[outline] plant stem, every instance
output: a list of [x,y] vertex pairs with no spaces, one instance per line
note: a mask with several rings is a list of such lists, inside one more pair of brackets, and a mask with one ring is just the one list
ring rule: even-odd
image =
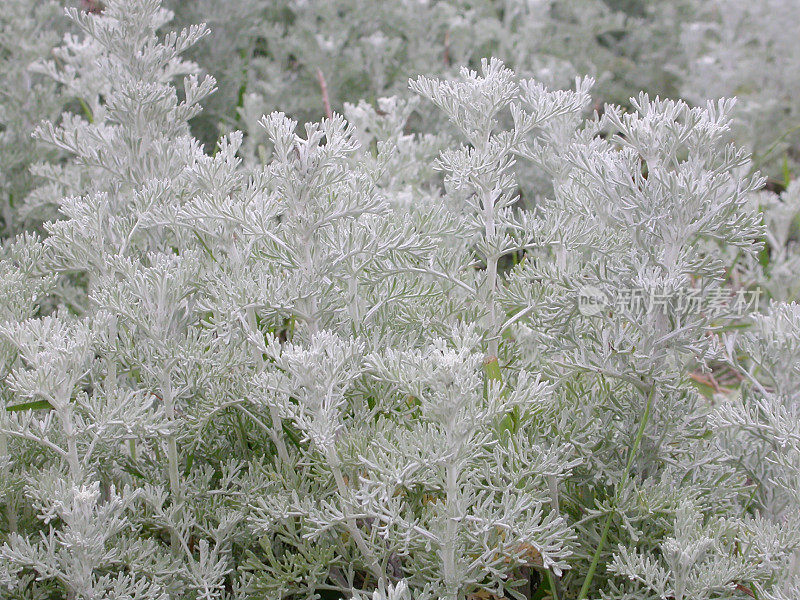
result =
[[[171,430],[168,435],[167,442],[168,473],[170,488],[174,503],[177,507],[181,501],[181,491],[179,475],[178,456],[176,437]],[[166,417],[174,427],[175,411],[173,392],[169,373],[165,370],[162,376],[161,389],[162,387],[162,398],[164,402]],[[170,532],[170,540],[173,553],[178,554],[181,549],[180,539],[176,530],[173,527]],[[181,512],[179,508],[176,512],[176,516],[180,518]]]
[[[612,510],[616,509],[622,489],[627,482],[634,459],[640,445],[647,422],[648,422],[655,394],[655,384],[653,384],[650,390],[634,443],[630,450],[623,475],[612,502]],[[584,600],[587,596],[592,581],[596,570],[610,530],[611,520],[614,514],[613,510],[606,516],[601,534],[601,538],[578,596],[577,600]]]
[[[317,297],[311,293],[305,302],[307,316],[309,317],[305,319],[308,326],[309,334],[312,336],[319,332],[319,319]],[[303,236],[302,243],[304,250],[304,265],[307,274],[313,277],[315,270],[314,258],[311,251],[313,243],[312,237],[314,232],[309,231]]]
[[[276,447],[279,459],[285,464],[289,462],[289,455],[284,441],[282,435],[282,422],[277,407],[270,405],[269,409],[272,428],[270,434],[272,440]],[[246,309],[246,319],[251,335],[259,335],[259,331],[256,322],[254,310],[251,306]],[[263,356],[259,347],[253,344],[252,351],[257,368],[263,368],[264,362]]]
[[557,589],[557,584],[556,579],[553,574],[552,570],[548,569],[547,574],[552,600],[559,600]]
[[[355,521],[351,516],[346,519],[346,526],[357,547],[368,564],[371,571],[378,581],[384,580],[384,574],[376,558],[367,545]],[[328,450],[326,454],[333,473],[339,493],[345,500],[349,494],[347,486],[342,473],[338,457],[334,455],[333,450]]]
[[[493,251],[485,257],[487,266],[485,279],[481,295],[484,303],[484,308],[487,314],[488,346],[487,362],[497,357],[499,348],[499,334],[495,303],[498,269],[498,254]],[[485,232],[484,233],[487,244],[495,239],[496,231],[495,222],[494,197],[492,191],[487,189],[483,191],[482,200]]]
[[322,96],[323,104],[326,119],[332,119],[332,112],[328,92],[326,81],[322,72],[320,68],[317,68],[316,73]]
[[66,460],[69,467],[71,477],[75,485],[80,485],[83,479],[83,475],[77,448],[77,437],[72,418],[72,406],[70,403],[68,394],[63,395],[59,394],[54,399],[53,403],[62,426],[67,444]]
[[456,497],[458,490],[458,471],[452,460],[446,466],[446,503],[447,519],[444,543],[441,550],[446,597],[455,600],[458,594],[459,583],[457,579],[455,560],[455,546],[457,530]]

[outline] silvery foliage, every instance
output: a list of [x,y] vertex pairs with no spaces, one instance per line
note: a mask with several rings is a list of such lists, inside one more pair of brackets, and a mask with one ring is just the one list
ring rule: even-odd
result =
[[734,133],[737,143],[748,148],[753,155],[754,165],[779,183],[786,185],[788,171],[795,174],[798,164],[799,133],[797,59],[800,34],[795,16],[800,6],[796,0],[767,0],[763,2],[749,2],[738,0],[668,0],[656,3],[639,0],[606,0],[613,11],[624,11],[627,16],[624,30],[613,50],[615,58],[609,90],[614,101],[625,101],[618,96],[634,88],[669,97],[680,97],[695,105],[701,105],[709,98],[738,97],[733,115]]
[[55,161],[57,153],[37,145],[31,138],[30,132],[41,119],[56,119],[65,108],[70,107],[73,99],[58,88],[56,82],[39,72],[38,63],[45,60],[59,43],[68,23],[62,18],[63,4],[48,0],[13,0],[4,3],[0,16],[0,84],[4,92],[0,96],[0,155],[3,166],[0,182],[0,230],[5,238],[20,232],[23,227],[37,224],[54,216],[53,210],[41,212],[36,202],[28,198],[32,191],[40,186],[30,172],[31,167],[42,161]]
[[793,180],[780,194],[764,190],[753,197],[752,202],[762,213],[766,227],[764,239],[764,247],[757,257],[738,256],[735,267],[731,272],[732,280],[738,286],[757,286],[763,293],[764,298],[790,302],[800,300],[800,287],[796,275],[800,260],[800,189],[799,181]]
[[[59,83],[84,91],[88,113],[85,117],[66,113],[58,126],[49,121],[36,131],[39,139],[73,156],[72,166],[80,172],[83,189],[59,202],[63,218],[48,224],[45,246],[32,239],[29,252],[38,252],[47,269],[75,275],[61,293],[66,304],[56,312],[41,318],[15,319],[2,326],[7,373],[3,390],[13,411],[3,411],[2,424],[13,479],[4,503],[10,530],[1,551],[5,583],[25,597],[58,590],[70,598],[164,598],[178,586],[192,586],[208,597],[219,585],[222,549],[232,518],[217,510],[209,518],[182,511],[179,502],[164,506],[168,482],[178,496],[175,402],[193,381],[184,366],[174,366],[175,351],[203,344],[185,326],[187,281],[195,266],[170,252],[170,239],[158,229],[157,218],[181,197],[178,175],[202,150],[188,134],[187,120],[198,110],[196,103],[212,90],[214,81],[190,76],[185,81],[181,102],[170,82],[176,74],[195,70],[178,58],[181,51],[202,37],[203,27],[195,27],[158,42],[154,32],[170,17],[155,1],[143,0],[132,3],[108,3],[102,17],[69,10],[69,16],[85,37],[67,37]],[[171,533],[173,552],[167,552],[155,537],[134,534],[144,527]],[[208,539],[192,541],[191,528],[207,527]],[[168,456],[168,474],[156,461],[163,452]],[[188,340],[178,348],[171,342],[183,334]],[[196,557],[186,545],[195,544]]]
[[[301,122],[314,121],[325,115],[321,76],[332,110],[342,112],[344,104],[405,93],[407,77],[419,73],[455,75],[461,66],[479,66],[480,57],[492,55],[501,58],[523,76],[534,77],[555,87],[567,86],[578,73],[591,73],[600,77],[605,90],[621,67],[615,38],[628,29],[625,16],[600,0],[519,1],[515,0],[403,0],[396,2],[376,2],[372,0],[283,0],[276,2],[249,0],[234,4],[220,0],[203,0],[199,2],[169,2],[181,24],[208,20],[214,42],[198,46],[191,55],[218,79],[220,90],[208,103],[209,112],[194,125],[204,136],[241,128],[247,135],[264,137],[256,123],[263,113],[278,110]],[[416,113],[411,126],[421,132],[436,115],[426,111]]]
[[[467,72],[463,83],[441,83],[422,78],[412,85],[439,105],[462,130],[470,145],[443,153],[440,162],[452,189],[495,229],[483,239],[487,279],[492,274],[491,257],[527,247],[526,259],[508,271],[497,288],[495,313],[509,315],[512,344],[500,343],[501,362],[546,371],[572,423],[558,422],[581,463],[551,501],[575,517],[580,556],[592,557],[592,562],[571,570],[559,585],[585,598],[597,564],[609,564],[609,571],[641,581],[666,547],[689,543],[703,524],[738,513],[745,481],[731,472],[729,457],[717,447],[705,403],[687,382],[689,372],[720,356],[710,334],[736,319],[734,303],[715,302],[730,259],[729,247],[753,255],[762,232],[757,212],[748,207],[748,197],[763,181],[747,177],[747,155],[729,144],[731,102],[718,102],[694,110],[680,102],[652,100],[643,95],[630,101],[637,112],[627,114],[608,106],[602,119],[580,123],[580,109],[586,105],[587,81],[578,81],[575,93],[547,92],[532,82],[513,83],[512,75],[495,63],[485,65],[484,78]],[[776,563],[758,565],[760,559],[731,556],[751,530],[734,520],[737,540],[717,546],[714,560],[691,574],[683,557],[663,567],[663,589],[625,583],[606,597],[648,597],[649,593],[689,597],[736,597],[736,582],[772,575]],[[533,212],[512,211],[515,161],[529,160],[552,176],[553,198],[541,200]],[[588,319],[575,311],[574,299],[589,288],[604,301]],[[514,129],[497,131],[493,116],[505,108],[511,112]],[[791,539],[773,553],[787,561],[793,543]],[[655,526],[675,533],[670,537],[652,540]],[[681,306],[680,297],[690,289],[696,304]],[[688,588],[687,577],[695,577],[707,587]],[[523,138],[530,129],[540,132],[535,142]],[[491,329],[492,307],[487,305],[485,322]],[[495,198],[505,203],[492,219]],[[619,298],[626,290],[641,292],[641,296]],[[520,100],[534,110],[528,115],[520,110]],[[707,547],[696,558],[704,561]]]
[[800,6],[797,0],[768,0],[756,3],[737,0],[696,3],[695,14],[685,26],[681,41],[686,57],[685,72],[680,93],[692,101],[710,97],[738,96],[739,100],[735,114],[737,139],[751,148],[756,162],[770,175],[781,179],[781,165],[786,160],[793,171],[797,169],[800,119],[798,44],[800,29],[796,16]]
[[[718,407],[712,417],[715,426],[724,432],[724,442],[731,453],[742,465],[755,485],[752,496],[769,520],[767,535],[775,537],[789,533],[797,538],[800,531],[797,508],[800,488],[800,453],[798,449],[798,392],[800,381],[800,339],[798,333],[800,322],[800,306],[795,303],[776,303],[770,305],[765,314],[754,315],[753,327],[742,335],[725,339],[725,357],[744,377],[740,392]],[[773,591],[765,591],[766,597],[789,598],[795,593],[800,582],[799,555],[795,553],[795,566],[790,572],[785,572]],[[771,531],[776,523],[785,524],[785,531]],[[760,523],[754,523],[758,527],[766,527]],[[791,540],[781,539],[784,544]]]
[[[661,2],[650,2],[646,0],[607,0],[609,6],[618,11],[624,11],[627,16],[625,34],[620,38],[615,50],[618,60],[612,69],[613,100],[625,105],[631,90],[642,90],[661,97],[674,98],[683,97],[681,92],[692,93],[684,88],[687,73],[688,49],[682,39],[688,27],[698,19],[698,9],[703,5],[695,0],[668,0]],[[706,97],[691,95],[692,99],[702,104]]]
[[[566,87],[575,75],[589,73],[596,79],[595,96],[626,105],[630,89],[683,99],[701,106],[707,98],[740,97],[734,120],[737,143],[750,147],[757,163],[772,177],[778,177],[784,156],[793,170],[797,160],[796,44],[796,0],[770,0],[766,2],[674,0],[652,3],[637,0],[571,1],[526,1],[444,0],[377,3],[370,0],[339,0],[332,2],[289,0],[279,3],[251,0],[231,6],[215,0],[172,3],[182,24],[210,18],[215,40],[194,50],[194,57],[220,80],[220,92],[210,99],[208,112],[194,123],[194,128],[205,141],[214,141],[216,132],[242,129],[248,135],[262,138],[257,122],[263,112],[280,110],[302,123],[325,115],[322,79],[332,108],[340,111],[345,103],[402,93],[408,76],[418,72],[452,77],[461,66],[477,67],[481,56],[496,55],[523,77],[532,77],[552,87]],[[429,130],[436,117],[426,111],[417,113],[410,125],[420,131]]]
[[[495,58],[452,79],[415,78],[410,88],[451,122],[453,134],[409,135],[404,127],[422,101],[392,98],[346,106],[349,121],[337,115],[302,127],[281,112],[254,119],[264,136],[255,144],[233,131],[207,155],[188,127],[215,82],[179,56],[207,33],[203,25],[157,37],[171,15],[155,0],[110,0],[101,14],[68,13],[84,37],[67,38],[62,66],[47,68],[62,86],[82,89],[89,112],[41,125],[36,136],[69,155],[75,176],[43,241],[28,235],[4,246],[2,258],[0,477],[3,484],[0,583],[8,597],[129,598],[318,597],[321,592],[372,599],[523,597],[530,572],[551,597],[607,599],[793,597],[798,544],[797,306],[776,301],[740,335],[730,333],[753,308],[728,297],[737,272],[734,265],[758,262],[764,238],[773,253],[790,246],[777,208],[765,227],[753,201],[764,180],[750,175],[748,154],[731,143],[731,101],[696,107],[639,95],[626,112],[612,104],[588,119],[592,78],[578,78],[572,90],[550,90],[537,80],[520,78]],[[719,389],[712,405],[691,382],[704,370],[722,363],[744,379],[740,399]],[[772,298],[788,298],[778,275],[748,270],[777,286]]]

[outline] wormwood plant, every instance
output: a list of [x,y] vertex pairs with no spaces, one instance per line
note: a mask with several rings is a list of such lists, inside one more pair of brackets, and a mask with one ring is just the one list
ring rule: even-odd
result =
[[[279,112],[261,117],[258,142],[233,131],[206,153],[188,126],[216,84],[180,55],[208,33],[204,25],[158,36],[171,15],[155,0],[108,0],[101,13],[68,12],[83,37],[67,38],[60,63],[41,67],[63,87],[82,90],[86,111],[40,125],[36,138],[69,155],[70,183],[44,238],[26,234],[4,244],[0,262],[0,482],[0,584],[4,597],[98,599],[371,597],[375,600],[514,598],[692,599],[793,598],[798,590],[800,443],[797,432],[800,318],[788,287],[795,248],[781,215],[793,210],[796,189],[766,197],[745,151],[731,143],[731,100],[697,106],[639,95],[628,112],[612,104],[590,116],[592,78],[579,78],[571,90],[551,90],[491,59],[451,80],[417,76],[409,85],[421,99],[392,98],[346,106],[347,114],[304,125]],[[448,130],[413,136],[404,124],[425,101],[451,122]],[[738,382],[729,388],[713,379],[723,366]],[[768,303],[750,299],[758,284],[771,289]]]

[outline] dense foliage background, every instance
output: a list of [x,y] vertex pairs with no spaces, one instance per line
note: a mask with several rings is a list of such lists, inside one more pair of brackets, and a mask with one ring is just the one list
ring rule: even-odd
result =
[[796,600],[800,593],[800,183],[800,0],[202,0],[5,0],[0,12],[0,598],[73,600],[298,598],[602,600]]

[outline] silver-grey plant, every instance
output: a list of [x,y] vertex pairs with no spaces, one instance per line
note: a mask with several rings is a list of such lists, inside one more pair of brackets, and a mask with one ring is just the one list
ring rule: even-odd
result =
[[[64,93],[80,93],[87,110],[42,123],[35,136],[60,152],[39,173],[68,173],[43,237],[26,233],[4,242],[0,260],[0,588],[1,597],[133,600],[283,598],[431,599],[788,600],[800,589],[800,433],[800,313],[795,303],[797,185],[777,196],[765,191],[746,151],[733,143],[732,100],[709,101],[699,106],[639,94],[626,109],[610,104],[593,111],[593,77],[580,77],[566,90],[518,75],[496,57],[448,78],[420,74],[409,82],[416,97],[398,96],[346,105],[341,115],[299,125],[295,115],[242,113],[243,129],[223,135],[207,153],[190,127],[216,83],[182,55],[208,34],[204,25],[162,34],[172,15],[156,0],[109,0],[92,12],[67,11],[81,37],[67,37],[55,63],[38,63]],[[434,129],[421,135],[406,126],[422,112]]]

